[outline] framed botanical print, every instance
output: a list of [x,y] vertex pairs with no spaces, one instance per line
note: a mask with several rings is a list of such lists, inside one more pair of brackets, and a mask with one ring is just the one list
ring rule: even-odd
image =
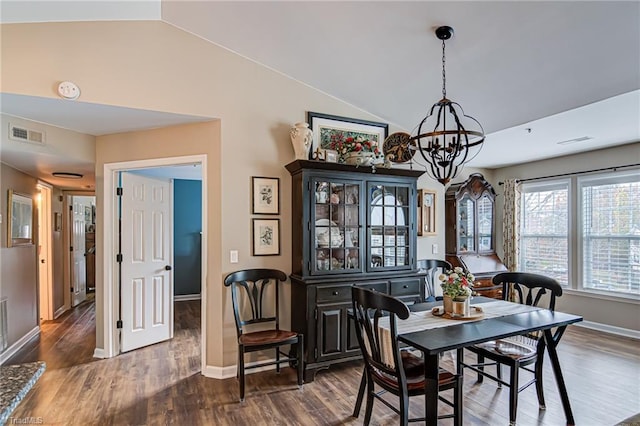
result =
[[252,177],[252,214],[270,214],[275,215],[279,214],[279,178],[261,177]]
[[257,256],[280,255],[280,243],[279,239],[280,233],[279,227],[280,221],[279,219],[259,219],[253,218],[253,255]]

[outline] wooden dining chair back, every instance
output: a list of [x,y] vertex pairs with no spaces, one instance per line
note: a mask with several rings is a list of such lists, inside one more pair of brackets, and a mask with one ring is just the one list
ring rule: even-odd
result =
[[[276,365],[276,370],[280,373],[280,365],[284,363],[297,366],[297,374],[298,386],[302,388],[303,378],[303,363],[304,339],[302,334],[280,328],[279,313],[279,287],[287,278],[284,272],[273,269],[248,269],[234,272],[227,275],[224,281],[225,286],[231,287],[232,302],[237,334],[238,346],[238,375],[240,387],[240,400],[244,402],[245,390],[245,370],[272,365]],[[250,352],[261,351],[275,348],[275,360],[261,362],[246,366],[244,360],[244,354]],[[280,349],[286,345],[291,345],[291,353],[295,352],[295,356],[291,356]]]
[[[407,350],[401,350],[398,341],[398,319],[403,320],[409,318],[410,310],[400,299],[367,289],[354,286],[352,290],[353,311],[357,338],[363,355],[365,365],[366,403],[364,424],[368,425],[371,419],[374,399],[378,399],[399,415],[401,424],[405,425],[410,421],[424,421],[424,419],[408,419],[409,397],[425,393],[424,360]],[[453,403],[441,397],[442,401],[454,408],[454,414],[442,416],[441,418],[454,418],[459,425],[462,421],[462,386],[460,377],[442,369],[439,379],[439,390],[454,389]],[[399,397],[399,408],[381,396],[387,391]],[[381,328],[381,321],[385,321],[384,332]],[[376,386],[382,389],[376,392]]]
[[453,270],[452,266],[448,261],[435,259],[422,259],[417,261],[417,266],[419,270],[425,272],[424,278],[425,292],[425,301],[431,301],[442,300],[442,296],[436,297],[436,285],[439,285],[438,275],[448,270]]
[[[463,368],[469,368],[476,372],[478,382],[482,382],[485,377],[497,382],[499,387],[505,385],[510,388],[509,407],[510,424],[514,425],[516,421],[518,393],[535,383],[540,408],[544,409],[545,405],[543,390],[542,375],[543,356],[545,347],[545,340],[538,332],[525,335],[512,337],[488,342],[466,348],[477,355],[477,363],[473,364],[465,363],[463,359],[458,359],[459,371]],[[502,285],[502,293],[503,299],[531,306],[543,307],[551,310],[555,310],[556,298],[561,296],[563,292],[561,286],[555,279],[538,274],[519,272],[506,272],[495,275],[492,282],[496,285]],[[519,382],[519,372],[520,368],[533,373],[533,378],[522,386]],[[510,369],[510,377],[508,382],[502,380],[501,365],[507,365]],[[484,367],[496,365],[496,375],[488,374]],[[534,364],[534,369],[527,368],[529,364]],[[560,336],[556,335],[553,340],[559,340]],[[485,358],[492,361],[485,363]]]

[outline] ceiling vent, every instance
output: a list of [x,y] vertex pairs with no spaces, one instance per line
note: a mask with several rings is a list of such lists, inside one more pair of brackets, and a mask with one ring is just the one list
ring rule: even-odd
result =
[[561,141],[556,143],[560,145],[565,145],[582,142],[587,141],[593,139],[593,137],[587,136],[584,136],[582,137]]
[[9,139],[17,141],[43,145],[45,144],[45,133],[40,131],[29,129],[25,127],[17,126],[9,124]]

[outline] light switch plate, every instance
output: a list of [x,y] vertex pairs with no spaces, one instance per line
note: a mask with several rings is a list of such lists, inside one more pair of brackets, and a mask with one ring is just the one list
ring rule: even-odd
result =
[[230,253],[230,263],[238,263],[238,251],[236,250],[231,250]]
[[438,248],[439,250],[438,244],[432,244],[432,254],[438,254]]

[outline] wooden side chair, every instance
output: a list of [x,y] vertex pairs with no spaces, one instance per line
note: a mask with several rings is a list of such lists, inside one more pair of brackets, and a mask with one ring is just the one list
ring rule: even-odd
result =
[[[484,376],[497,382],[499,388],[503,385],[510,387],[509,406],[510,425],[515,425],[516,419],[518,393],[535,382],[540,409],[545,409],[542,378],[543,355],[545,348],[545,341],[541,334],[533,333],[526,335],[512,337],[484,343],[466,348],[477,355],[477,364],[466,364],[463,357],[458,357],[458,372],[464,368],[469,368],[477,373],[477,381],[482,383]],[[510,294],[516,302],[532,306],[539,306],[554,310],[556,298],[562,296],[562,288],[556,280],[542,275],[518,272],[506,272],[494,276],[493,283],[502,285],[502,295],[504,300],[509,300]],[[521,368],[534,374],[534,378],[523,385],[519,385],[519,372]],[[502,380],[501,365],[507,365],[510,369],[510,375],[509,382]],[[484,370],[486,366],[496,365],[496,375],[491,375]],[[553,340],[557,342],[561,336],[556,333]],[[534,371],[526,366],[534,364]],[[485,362],[486,357],[492,362]]]
[[[424,418],[408,419],[409,397],[425,394],[424,363],[423,359],[399,348],[397,337],[397,318],[406,319],[410,316],[409,308],[400,300],[394,297],[367,289],[354,286],[352,290],[353,309],[356,333],[365,363],[366,403],[364,425],[369,425],[371,418],[374,399],[378,399],[400,416],[400,424],[407,425],[409,421],[425,421]],[[453,407],[455,413],[438,418],[453,418],[456,425],[462,425],[462,380],[460,375],[441,369],[439,380],[439,391],[453,389],[453,402],[440,397],[441,401]],[[389,359],[385,357],[383,346],[390,344],[379,333],[379,322],[382,317],[388,317],[391,349],[393,361],[390,366]],[[387,392],[391,393],[399,398],[399,408],[381,396]],[[376,392],[376,386],[382,389]]]
[[447,270],[453,270],[452,266],[448,261],[433,259],[422,259],[417,261],[417,268],[426,272],[424,277],[425,293],[425,301],[431,301],[442,300],[441,296],[436,297],[435,292],[436,286],[439,282],[437,278],[439,274]]
[[[237,332],[238,344],[238,375],[240,387],[240,402],[244,401],[245,391],[245,370],[271,365],[276,365],[276,370],[280,373],[280,364],[286,363],[297,364],[297,377],[298,385],[301,389],[303,382],[303,367],[304,339],[302,334],[286,330],[280,329],[279,320],[279,285],[287,279],[285,272],[272,269],[249,269],[234,272],[226,276],[224,282],[225,286],[231,287],[232,302]],[[250,352],[261,351],[275,348],[275,361],[267,361],[248,366],[244,362],[244,354]],[[284,345],[296,345],[296,356],[292,357],[280,350]],[[265,292],[269,285],[274,285],[275,296],[274,300],[265,301]],[[244,327],[258,324],[271,326],[267,329],[261,327],[260,331],[246,331]]]

